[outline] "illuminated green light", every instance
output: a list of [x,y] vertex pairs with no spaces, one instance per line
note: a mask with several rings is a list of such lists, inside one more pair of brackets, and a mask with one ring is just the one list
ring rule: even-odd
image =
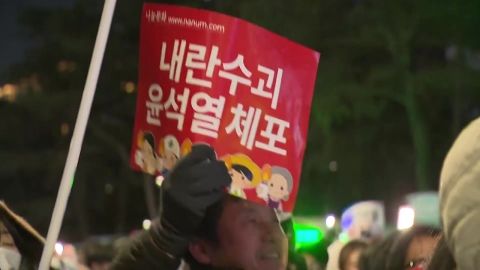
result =
[[349,239],[348,234],[344,232],[343,232],[339,234],[339,238],[340,242],[345,243],[347,243]]
[[294,224],[296,246],[299,247],[317,244],[318,243],[322,240],[323,236],[321,231],[317,228],[312,226],[307,226],[299,224]]
[[296,239],[301,243],[315,243],[319,241],[320,241],[320,233],[318,230],[312,229],[308,229],[310,230],[300,230],[296,231]]

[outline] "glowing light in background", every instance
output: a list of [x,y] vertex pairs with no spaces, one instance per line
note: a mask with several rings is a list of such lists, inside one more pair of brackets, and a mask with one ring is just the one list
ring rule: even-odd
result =
[[339,241],[343,243],[347,243],[349,241],[349,237],[347,233],[345,232],[341,232],[339,235]]
[[143,221],[143,228],[144,230],[148,230],[149,229],[151,225],[151,221],[147,219]]
[[125,85],[125,91],[128,93],[133,93],[135,90],[135,84],[132,82],[127,82]]
[[160,187],[162,185],[164,178],[163,176],[159,176],[157,177],[156,178],[156,185]]
[[322,240],[323,236],[321,231],[317,228],[313,226],[309,226],[295,223],[294,226],[295,233],[296,247],[299,248],[304,246],[308,246],[313,245],[318,243]]
[[332,215],[328,215],[330,216],[327,216],[325,220],[325,225],[326,223],[327,228],[333,228],[335,224],[336,220],[334,216]]
[[331,161],[329,164],[329,168],[331,172],[336,172],[338,169],[338,165],[336,161]]
[[398,230],[404,230],[409,228],[413,226],[414,225],[415,213],[414,209],[410,207],[404,206],[403,206],[399,208],[397,227]]
[[69,131],[69,125],[67,123],[63,123],[61,126],[61,132],[62,136],[64,136],[68,135]]
[[64,250],[64,248],[62,244],[60,243],[56,243],[55,246],[55,251],[58,255],[62,255],[62,254]]

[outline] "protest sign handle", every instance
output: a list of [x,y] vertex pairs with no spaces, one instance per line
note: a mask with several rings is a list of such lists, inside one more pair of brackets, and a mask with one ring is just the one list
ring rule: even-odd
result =
[[89,117],[99,75],[105,50],[116,3],[116,0],[106,0],[104,6],[96,39],[95,45],[83,94],[69,151],[66,163],[60,185],[45,244],[40,263],[39,270],[46,270],[50,269],[51,260],[53,256],[55,243],[56,243],[61,227],[67,203],[71,190],[71,179],[73,179],[80,153],[87,124]]

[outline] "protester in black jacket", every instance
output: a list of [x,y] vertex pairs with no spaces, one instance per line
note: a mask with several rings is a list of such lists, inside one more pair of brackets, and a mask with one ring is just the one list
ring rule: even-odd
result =
[[189,265],[191,270],[208,269],[285,270],[287,262],[287,240],[281,229],[278,219],[273,209],[228,195],[223,190],[230,185],[231,179],[225,164],[217,159],[214,149],[205,145],[195,145],[190,154],[178,162],[174,169],[170,171],[162,185],[162,205],[159,219],[154,221],[148,231],[143,232],[119,253],[110,270],[176,270],[183,258]]

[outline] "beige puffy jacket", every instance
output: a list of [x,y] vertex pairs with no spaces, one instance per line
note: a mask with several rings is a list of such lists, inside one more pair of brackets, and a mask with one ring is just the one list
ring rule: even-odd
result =
[[480,118],[471,123],[458,137],[449,152],[444,162],[440,180],[440,208],[446,241],[457,263],[458,270],[476,270],[480,269]]

